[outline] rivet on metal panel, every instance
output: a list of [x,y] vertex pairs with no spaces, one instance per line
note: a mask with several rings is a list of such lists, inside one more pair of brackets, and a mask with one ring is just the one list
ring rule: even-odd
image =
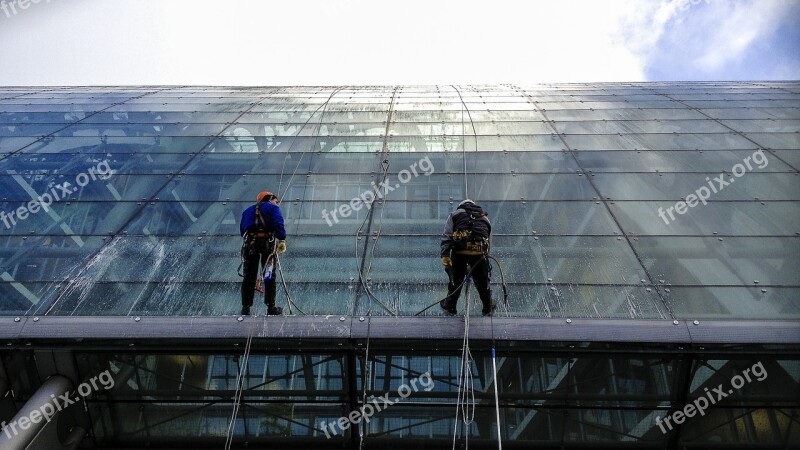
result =
[[38,317],[34,317],[33,320],[34,322],[38,322],[39,320],[39,318]]
[[675,325],[679,325],[679,321],[678,320],[674,320],[673,323]]
[[344,318],[343,316],[339,318],[340,322],[344,322],[345,320],[345,316]]
[[694,320],[693,323],[694,325],[698,325],[701,323],[697,320]]
[[14,322],[20,322],[21,319],[18,317],[17,316],[14,320]]
[[566,318],[566,323],[569,324],[573,323],[572,322],[572,320],[568,318],[567,320]]
[[365,318],[364,317],[360,317],[359,320],[360,322],[364,322],[365,320]]
[[136,322],[140,322],[141,318],[139,317],[135,317],[134,320]]

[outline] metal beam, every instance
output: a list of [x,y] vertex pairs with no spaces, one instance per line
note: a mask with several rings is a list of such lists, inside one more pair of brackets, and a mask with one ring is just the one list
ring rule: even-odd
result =
[[[57,422],[62,412],[56,406],[53,399],[69,392],[72,388],[72,383],[67,377],[56,375],[45,381],[42,385],[31,397],[8,424],[3,433],[0,433],[0,448],[7,450],[22,450],[40,448],[59,450],[71,450],[77,448],[85,434],[85,430],[80,427],[73,428],[65,442],[61,442],[58,437]],[[47,405],[51,406],[45,409]]]
[[[327,340],[329,344],[355,339],[367,339],[367,323],[341,316],[267,317],[247,317],[240,320],[235,316],[201,317],[142,317],[138,320],[132,317],[44,316],[35,321],[28,317],[21,318],[17,323],[13,317],[0,318],[0,339],[19,340],[55,339],[63,341],[93,339],[244,339],[251,334],[256,338],[299,340]],[[800,329],[795,321],[748,321],[744,320],[691,322],[680,320],[676,324],[668,320],[600,319],[573,319],[568,323],[565,319],[497,318],[472,317],[470,333],[473,340],[524,341],[555,342],[610,342],[668,344],[800,344]],[[420,340],[431,344],[437,341],[462,340],[464,324],[456,318],[442,317],[373,317],[369,338],[384,340]]]

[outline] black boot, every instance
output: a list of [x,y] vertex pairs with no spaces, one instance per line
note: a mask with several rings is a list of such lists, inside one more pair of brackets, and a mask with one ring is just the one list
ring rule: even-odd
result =
[[250,315],[250,307],[248,306],[243,306],[241,311],[241,315],[245,316],[246,315]]
[[454,315],[458,312],[456,306],[451,304],[446,299],[439,302],[441,308],[445,311],[450,315]]
[[283,311],[281,307],[273,306],[268,306],[267,310],[267,314],[270,315],[282,315]]

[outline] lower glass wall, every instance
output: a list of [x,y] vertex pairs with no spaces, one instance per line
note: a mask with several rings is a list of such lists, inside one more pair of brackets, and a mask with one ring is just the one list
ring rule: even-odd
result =
[[[421,448],[425,445],[450,447],[455,433],[458,445],[497,446],[495,379],[499,396],[500,436],[510,447],[540,448],[603,445],[615,447],[700,448],[718,445],[734,448],[755,448],[797,444],[800,389],[800,355],[772,356],[769,349],[749,349],[746,357],[709,356],[661,347],[626,349],[596,344],[578,345],[576,350],[564,351],[559,344],[520,351],[520,343],[499,343],[495,372],[485,344],[476,344],[466,373],[461,371],[461,358],[452,342],[436,353],[387,350],[385,342],[375,341],[368,355],[362,345],[340,347],[334,352],[304,351],[296,343],[254,341],[248,358],[243,358],[244,343],[228,347],[236,350],[188,353],[184,352],[79,351],[71,356],[81,380],[87,383],[106,371],[114,381],[113,387],[96,389],[84,401],[91,430],[84,442],[85,448],[100,447],[173,446],[177,448],[219,448],[230,433],[236,446],[259,445],[311,446],[315,448],[358,448],[363,437],[365,448]],[[24,352],[5,352],[4,372],[14,381],[37,376],[35,366],[26,365]],[[15,400],[4,409],[17,409],[38,386],[37,382],[16,383]],[[275,352],[274,348],[285,343],[296,350]],[[40,366],[38,377],[46,378],[46,366]],[[326,343],[310,341],[305,344],[318,347]]]

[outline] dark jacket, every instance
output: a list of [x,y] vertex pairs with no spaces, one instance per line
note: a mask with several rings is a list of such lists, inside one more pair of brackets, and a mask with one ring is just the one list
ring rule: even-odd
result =
[[450,256],[452,251],[457,245],[452,236],[454,231],[462,231],[466,230],[471,231],[473,237],[490,238],[491,234],[491,224],[485,212],[477,205],[467,203],[454,211],[447,218],[442,236],[441,245],[441,256]]
[[286,232],[284,226],[284,220],[280,208],[276,205],[270,202],[263,202],[249,207],[243,211],[240,226],[240,233],[243,237],[249,231],[256,231],[258,228],[256,207],[259,207],[264,223],[264,230],[268,232],[273,232],[276,239],[281,240],[286,240]]

